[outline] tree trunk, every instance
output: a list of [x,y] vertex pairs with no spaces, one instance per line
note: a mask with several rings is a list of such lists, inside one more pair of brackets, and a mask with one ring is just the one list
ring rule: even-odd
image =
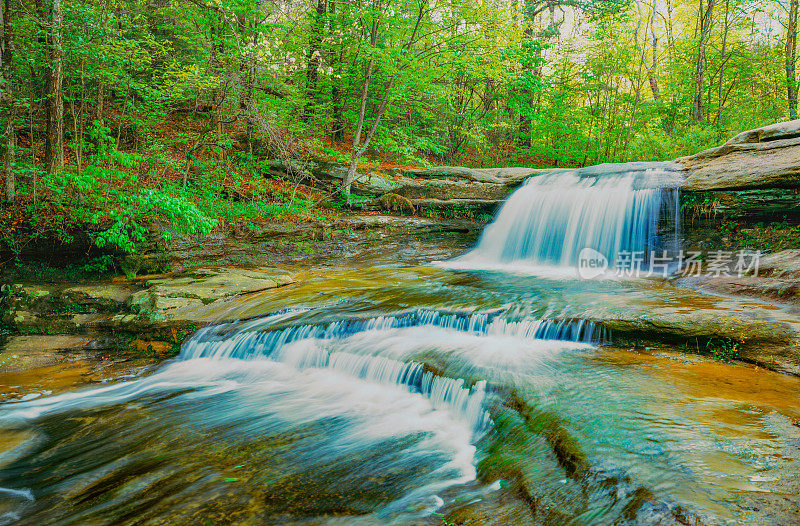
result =
[[338,82],[339,79],[335,79],[331,88],[332,108],[332,115],[333,119],[332,126],[332,141],[339,142],[344,139],[344,132],[343,109],[342,92]]
[[240,101],[240,110],[244,112],[246,127],[246,135],[248,154],[252,157],[254,152],[253,147],[254,126],[255,126],[253,114],[254,108],[254,94],[257,60],[256,50],[258,46],[260,32],[259,27],[259,21],[262,15],[263,4],[263,0],[260,0],[256,5],[256,12],[249,21],[240,20],[240,31],[246,40],[248,34],[252,34],[252,46],[248,52],[242,58],[240,69],[244,75],[243,88]]
[[[101,76],[98,81],[97,92],[97,100],[94,113],[94,121],[103,122],[104,108],[106,93],[106,87],[104,79]],[[100,20],[101,28],[100,32],[104,40],[107,36],[108,23],[107,2],[103,0],[102,3],[101,19]],[[104,63],[100,61],[100,67],[103,67]]]
[[648,69],[649,81],[654,100],[657,102],[661,100],[661,94],[657,78],[658,52],[658,38],[656,34],[655,23],[656,5],[654,4],[652,8],[649,22],[652,40],[652,65]]
[[[345,46],[343,40],[339,47],[337,67],[335,76],[331,81],[332,123],[331,126],[331,136],[332,142],[338,142],[343,141],[344,137],[345,125],[343,118],[343,108],[342,75],[345,53]],[[328,7],[332,15],[336,15],[336,2],[332,1],[328,3]],[[337,28],[333,25],[337,23],[337,18],[334,16],[331,20],[330,32],[334,32]]]
[[[370,57],[365,72],[357,124],[352,145],[351,160],[348,170],[343,181],[343,192],[349,199],[352,183],[355,177],[358,160],[368,144],[369,140],[365,141],[366,145],[362,150],[361,141],[361,137],[363,130],[370,85],[374,66],[374,48],[377,42],[378,31],[380,24],[380,19],[376,18],[372,23],[370,34]],[[373,7],[377,11],[377,1],[373,0]],[[380,116],[377,116],[373,130],[377,127],[377,123]],[[388,99],[389,91],[387,90],[384,101]]]
[[[530,148],[531,144],[532,121],[527,115],[521,114],[519,129],[520,133],[519,146]],[[533,30],[531,26],[533,19],[527,20],[528,9],[526,9],[526,20],[529,25],[525,28],[524,35],[524,41],[530,45],[533,41]],[[530,74],[533,70],[533,65],[527,60],[523,60],[522,68],[523,74]],[[523,94],[525,98],[525,104],[528,105],[532,102],[527,99],[532,97],[532,93],[528,90],[524,90]]]
[[[722,112],[724,104],[724,81],[725,69],[727,61],[727,44],[730,22],[730,0],[726,0],[725,7],[725,15],[723,37],[721,51],[722,64],[721,64],[718,82],[718,103],[716,121],[717,127],[720,128],[720,135],[723,133],[720,127]],[[796,2],[796,0],[791,1]]]
[[4,194],[5,203],[13,203],[15,199],[15,182],[14,169],[16,142],[14,124],[15,112],[11,80],[11,63],[13,51],[13,35],[11,27],[11,0],[5,0],[4,5],[0,10],[0,55],[0,98],[5,126],[3,137],[4,160],[3,164]]
[[316,10],[313,16],[310,35],[310,43],[307,62],[306,75],[306,100],[305,109],[302,120],[306,121],[314,114],[318,96],[317,89],[319,77],[319,69],[321,62],[321,47],[324,28],[324,20],[327,10],[327,0],[317,0]]
[[15,182],[14,167],[16,151],[16,141],[15,130],[13,125],[15,116],[15,110],[9,109],[5,116],[6,123],[5,128],[5,152],[3,169],[4,171],[4,178],[5,200],[8,203],[13,203],[15,199]]
[[[372,55],[369,60],[366,68],[359,111],[357,124],[353,141],[351,155],[351,161],[347,172],[343,182],[343,190],[344,194],[349,196],[352,183],[354,179],[358,160],[368,145],[368,141],[365,141],[365,145],[362,149],[361,142],[361,137],[364,125],[367,104],[374,63],[374,58]],[[373,23],[373,35],[377,35],[377,23]],[[376,116],[375,125],[380,117],[380,116]],[[373,36],[370,41],[376,41]],[[386,94],[388,98],[389,93],[387,89]]]
[[45,161],[47,172],[52,174],[61,170],[64,165],[64,143],[63,120],[64,112],[62,90],[63,52],[62,48],[63,26],[63,16],[61,0],[53,0],[51,8],[50,23],[50,54],[51,66],[47,89],[48,102],[47,121],[47,135],[45,143]]
[[[216,20],[211,24],[209,29],[210,39],[210,50],[209,61],[211,70],[215,78],[215,84],[212,90],[212,106],[211,127],[214,131],[215,139],[218,145],[222,141],[223,129],[223,88],[222,84],[224,80],[222,74],[223,70],[222,61],[220,56],[221,52],[221,23],[219,19],[219,12],[215,13]],[[219,153],[219,148],[214,148],[215,155]]]
[[713,11],[715,0],[708,0],[704,10],[703,4],[703,0],[701,0],[699,14],[700,29],[697,58],[696,63],[694,95],[692,115],[693,120],[698,123],[702,121],[704,112],[703,104],[704,78],[706,62],[706,49],[711,30],[713,15]]
[[255,49],[258,44],[258,32],[253,22],[253,50],[249,54],[249,60],[247,78],[245,109],[246,113],[246,128],[248,153],[252,158],[253,154],[253,145],[254,123],[253,115],[255,75],[256,71],[256,56]]
[[785,64],[787,84],[787,97],[790,119],[793,120],[797,119],[798,89],[796,75],[797,28],[798,8],[798,0],[790,0],[789,19],[787,29],[787,35],[785,49]]

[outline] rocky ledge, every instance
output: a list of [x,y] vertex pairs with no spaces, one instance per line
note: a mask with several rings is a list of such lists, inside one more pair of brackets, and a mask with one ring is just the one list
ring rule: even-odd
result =
[[226,267],[197,269],[178,275],[166,275],[77,286],[14,284],[4,286],[2,323],[15,334],[8,337],[0,363],[0,372],[46,365],[54,361],[59,351],[73,356],[106,350],[129,351],[165,357],[176,354],[187,335],[208,322],[225,321],[228,303],[238,297],[295,283],[294,272],[264,267],[248,269]]
[[694,155],[675,160],[687,169],[687,176],[683,188],[688,191],[733,190],[778,188],[789,189],[800,187],[800,120],[794,120],[743,132],[732,138],[720,147],[709,149]]

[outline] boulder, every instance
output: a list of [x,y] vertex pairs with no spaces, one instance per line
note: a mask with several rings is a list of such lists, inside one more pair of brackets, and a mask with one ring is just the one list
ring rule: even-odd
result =
[[800,120],[794,120],[743,132],[719,147],[709,149],[694,155],[675,160],[687,169],[687,176],[682,188],[689,191],[732,190],[779,188],[787,189],[800,187]]
[[724,144],[731,145],[751,143],[767,142],[775,140],[794,138],[800,137],[800,119],[790,121],[782,122],[743,132],[735,136]]
[[398,187],[391,192],[410,199],[437,199],[441,200],[460,199],[475,199],[499,201],[505,199],[512,190],[504,184],[494,183],[442,180],[398,178]]
[[[351,190],[354,194],[361,195],[380,195],[397,189],[400,185],[392,176],[373,171],[365,173],[356,173]],[[342,163],[323,161],[316,161],[315,166],[312,170],[312,174],[317,181],[323,183],[323,186],[327,186],[332,190],[342,186],[348,167]]]
[[669,306],[659,306],[637,315],[616,314],[605,317],[597,317],[591,320],[611,330],[612,332],[666,340],[691,340],[696,338],[701,341],[722,338],[729,338],[746,343],[748,346],[768,344],[785,346],[794,343],[798,336],[788,323],[755,315],[751,316],[741,312],[727,312],[713,308],[682,309]]
[[294,283],[294,279],[287,271],[264,267],[249,269],[229,267],[202,268],[180,277],[169,277],[147,280],[148,289],[132,294],[129,301],[132,312],[138,315],[137,320],[112,320],[118,323],[134,322],[139,323],[145,321],[154,325],[175,324],[180,326],[201,324],[224,318],[224,303],[230,298],[276,288]]

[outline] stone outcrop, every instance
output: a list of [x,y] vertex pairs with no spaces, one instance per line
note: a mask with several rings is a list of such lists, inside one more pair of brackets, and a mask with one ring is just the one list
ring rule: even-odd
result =
[[[494,212],[500,203],[510,194],[512,190],[529,176],[550,170],[511,167],[503,168],[473,169],[474,168],[441,166],[425,169],[390,169],[385,172],[371,171],[356,174],[352,189],[353,194],[377,198],[371,204],[371,208],[388,209],[378,198],[387,194],[395,194],[408,199],[414,208],[450,212],[455,216],[465,209],[480,214]],[[345,167],[332,162],[324,162],[320,161],[312,172],[315,179],[332,190],[341,185],[346,171]]]
[[758,273],[750,272],[742,277],[734,276],[722,276],[714,277],[707,275],[681,277],[675,280],[677,284],[693,288],[698,290],[721,294],[744,295],[787,304],[793,313],[800,314],[800,250],[788,250],[762,256],[759,261]]
[[197,269],[177,276],[165,276],[71,287],[67,286],[5,285],[3,323],[22,334],[43,334],[86,335],[102,338],[111,333],[126,333],[144,341],[172,338],[174,344],[179,344],[174,335],[178,331],[189,331],[211,321],[225,321],[226,302],[235,297],[284,286],[295,282],[290,271],[265,267],[250,269],[221,267]]
[[406,176],[425,179],[441,179],[459,181],[457,180],[512,186],[519,184],[527,178],[538,173],[549,171],[551,169],[536,169],[521,167],[491,168],[476,168],[440,166],[424,169],[408,170],[404,172]]
[[705,191],[738,190],[777,188],[787,189],[800,187],[800,119],[743,132],[719,147],[706,150],[697,154],[675,160],[687,169],[687,176],[683,188],[688,191]]

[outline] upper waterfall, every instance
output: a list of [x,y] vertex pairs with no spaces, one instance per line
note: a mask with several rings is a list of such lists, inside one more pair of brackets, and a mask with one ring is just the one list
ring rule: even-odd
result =
[[607,164],[577,169],[555,170],[531,177],[507,200],[495,219],[484,231],[475,249],[457,260],[462,263],[495,264],[521,263],[532,266],[575,266],[581,250],[590,248],[602,254],[611,262],[621,252],[639,251],[646,253],[664,246],[658,235],[659,223],[672,223],[677,229],[678,217],[678,187],[683,178],[680,166],[670,162],[640,163]]

